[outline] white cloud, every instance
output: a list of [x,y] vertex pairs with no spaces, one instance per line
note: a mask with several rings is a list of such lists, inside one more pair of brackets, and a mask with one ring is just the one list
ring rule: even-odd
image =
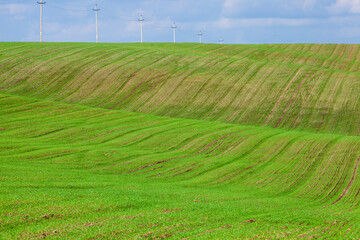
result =
[[329,8],[330,12],[335,13],[341,13],[345,12],[352,13],[356,13],[354,14],[360,13],[360,0],[336,0],[336,2],[332,5]]
[[253,1],[237,0],[225,0],[225,1],[222,7],[224,9],[222,9],[224,14],[232,14],[241,12],[247,5]]
[[225,0],[224,5],[223,3],[223,8],[226,10],[231,10],[236,7],[240,4],[241,4],[242,0]]
[[27,11],[29,7],[29,5],[23,4],[1,4],[0,7],[0,12],[3,13],[12,15],[16,15],[21,14]]
[[239,27],[259,27],[280,26],[300,26],[309,25],[313,23],[315,19],[307,18],[298,19],[288,18],[240,18],[236,19],[224,18],[220,18],[215,24],[218,28],[227,29],[229,29]]
[[305,9],[305,11],[312,8],[317,2],[317,0],[303,0],[302,3],[302,7],[304,11]]
[[242,14],[254,16],[258,16],[265,15],[268,17],[272,16],[275,17],[284,17],[297,16],[311,12],[315,9],[319,10],[319,7],[321,7],[320,0],[263,0],[224,0],[222,7],[222,12],[223,16],[233,16],[238,14]]

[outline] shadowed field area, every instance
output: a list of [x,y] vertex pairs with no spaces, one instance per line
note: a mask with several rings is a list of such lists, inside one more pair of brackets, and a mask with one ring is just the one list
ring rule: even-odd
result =
[[279,239],[309,238],[328,239],[359,239],[360,163],[360,91],[358,45],[254,45],[134,44],[0,43],[0,184],[0,236],[5,239],[64,238],[91,239],[152,239],[173,238],[208,239],[212,238]]

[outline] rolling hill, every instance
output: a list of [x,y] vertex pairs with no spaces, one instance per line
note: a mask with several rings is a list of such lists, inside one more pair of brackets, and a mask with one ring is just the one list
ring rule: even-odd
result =
[[5,239],[61,238],[94,239],[100,238],[151,239],[171,238],[178,239],[240,238],[251,239],[292,239],[296,238],[341,239],[359,238],[360,162],[360,61],[358,45],[316,45],[312,44],[264,45],[152,44],[18,43],[0,43],[0,180],[3,187],[0,193],[0,235]]
[[42,45],[34,44],[4,44],[1,51],[0,74],[1,80],[0,89],[5,93],[103,108],[129,111],[181,118],[187,118],[240,124],[277,127],[355,136],[360,135],[359,120],[359,73],[360,69],[359,54],[359,45],[238,45],[156,44],[105,44],[97,45],[91,44],[55,43]]

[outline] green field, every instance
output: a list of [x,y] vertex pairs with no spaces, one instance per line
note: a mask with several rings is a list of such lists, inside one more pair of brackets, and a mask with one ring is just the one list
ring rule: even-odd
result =
[[314,44],[262,45],[160,44],[0,43],[0,239],[36,239],[40,238],[67,239],[276,239],[360,239],[360,231],[360,45],[318,45]]

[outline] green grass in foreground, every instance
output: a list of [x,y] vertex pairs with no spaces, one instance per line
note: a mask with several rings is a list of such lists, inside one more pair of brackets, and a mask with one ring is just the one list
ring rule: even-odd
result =
[[38,100],[2,94],[0,98],[1,111],[0,150],[0,220],[0,235],[3,239],[64,238],[82,239],[99,238],[154,239],[158,238],[191,239],[229,238],[263,239],[288,238],[350,239],[359,237],[359,211],[358,207],[360,182],[357,169],[360,158],[360,139],[356,137],[345,137],[340,135],[322,134],[192,120],[168,118],[127,112],[92,108]]
[[201,187],[191,186],[181,183],[170,183],[166,181],[150,181],[132,177],[90,173],[83,170],[68,170],[52,168],[45,164],[35,167],[31,164],[24,164],[20,167],[9,164],[1,164],[1,169],[6,172],[2,178],[4,188],[1,192],[1,235],[3,239],[18,239],[50,237],[57,239],[71,238],[76,239],[100,238],[104,239],[121,238],[146,239],[171,237],[177,239],[190,237],[191,239],[228,238],[288,238],[319,236],[325,239],[358,237],[358,211],[339,214],[341,208],[330,207],[322,208],[322,206],[303,199],[296,199],[285,196],[272,196],[250,188],[242,187]]

